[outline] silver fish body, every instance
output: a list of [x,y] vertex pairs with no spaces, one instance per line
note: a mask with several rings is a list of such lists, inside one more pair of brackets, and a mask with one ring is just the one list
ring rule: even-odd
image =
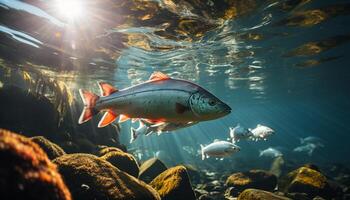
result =
[[[230,113],[231,108],[206,90],[195,84],[188,81],[176,79],[167,79],[165,80],[150,81],[121,90],[105,97],[101,97],[97,100],[95,108],[99,111],[111,109],[116,113],[124,114],[131,118],[142,118],[160,120],[182,123],[193,121],[201,121],[215,119],[221,117]],[[207,104],[212,103],[207,101],[212,101],[216,105],[212,105],[211,112],[208,113],[202,112],[201,108],[207,106]]]
[[236,145],[232,143],[226,141],[222,141],[216,140],[214,142],[206,146],[201,145],[201,150],[202,160],[206,159],[204,158],[209,158],[209,156],[222,158],[230,155],[236,152],[240,151],[240,148]]

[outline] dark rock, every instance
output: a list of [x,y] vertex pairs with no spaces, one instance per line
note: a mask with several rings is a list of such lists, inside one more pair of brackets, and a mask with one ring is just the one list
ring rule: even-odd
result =
[[284,196],[291,198],[291,199],[304,200],[311,200],[306,193],[286,193],[286,195]]
[[203,189],[200,189],[196,188],[195,190],[194,188],[195,196],[200,197],[200,196],[205,194],[209,194],[209,192]]
[[267,191],[255,189],[246,189],[239,195],[237,200],[293,200],[291,199],[286,197],[280,196],[277,195]]
[[111,200],[132,199],[137,199],[141,200],[152,199],[160,200],[158,193],[152,188],[143,182],[118,169],[108,162],[93,155],[85,154],[68,154],[55,159],[54,161],[58,166],[59,171],[63,176],[75,200],[103,200],[107,199]]
[[240,191],[234,187],[230,187],[226,189],[224,196],[228,198],[230,197],[233,198],[231,197],[236,197],[238,196]]
[[16,132],[29,137],[36,136],[39,132],[40,134],[51,133],[44,136],[51,139],[53,137],[53,133],[58,133],[58,127],[59,113],[55,110],[54,106],[46,97],[34,94],[14,86],[8,86],[0,89],[0,127]]
[[107,153],[101,157],[100,158],[109,162],[114,166],[123,171],[137,178],[139,173],[139,168],[138,164],[136,160],[131,154],[125,153],[122,151],[113,151],[108,153]]
[[168,169],[157,176],[150,184],[151,186],[157,190],[163,200],[175,200],[179,199],[180,196],[182,200],[183,199],[190,200],[195,200],[196,198],[189,179],[186,168],[185,167],[180,165],[180,166],[173,167]]
[[350,200],[350,194],[345,194],[344,196],[343,194],[343,199],[341,200]]
[[1,199],[17,199],[36,200],[40,199],[45,200],[70,200],[71,198],[70,194],[55,166],[48,158],[44,151],[35,143],[29,139],[6,130],[0,129],[0,185]]
[[198,200],[216,200],[208,194],[204,194],[200,196],[199,196]]
[[48,156],[51,161],[57,157],[61,156],[65,154],[64,150],[56,144],[50,141],[44,137],[42,136],[34,136],[36,137],[32,137],[31,140],[40,146],[45,152]]
[[195,166],[188,164],[184,164],[184,166],[185,166],[191,181],[193,184],[201,182],[200,181],[200,175],[198,170]]
[[139,179],[144,181],[147,183],[151,182],[155,177],[166,170],[167,170],[167,168],[163,162],[156,158],[152,158],[148,160],[141,164],[139,172]]
[[85,138],[80,138],[75,141],[79,148],[79,152],[86,153],[92,153],[92,154],[96,152],[97,150],[97,146],[89,140]]
[[314,197],[312,200],[327,200],[319,196]]
[[80,152],[79,146],[73,142],[71,141],[67,141],[60,144],[60,145],[64,150],[65,152],[70,154],[72,153],[76,153]]
[[260,189],[269,191],[273,191],[275,188],[277,184],[277,177],[271,173],[266,171],[260,170],[252,170],[245,172],[241,172],[235,173],[228,177],[226,181],[226,185],[229,187],[233,187],[237,189],[237,191],[241,192],[245,189],[250,188]]

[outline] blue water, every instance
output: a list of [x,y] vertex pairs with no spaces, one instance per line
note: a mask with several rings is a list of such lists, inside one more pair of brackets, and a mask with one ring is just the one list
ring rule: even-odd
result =
[[[0,24],[1,47],[0,56],[2,64],[15,68],[19,66],[42,71],[44,75],[59,81],[64,81],[81,106],[77,90],[83,88],[98,91],[96,81],[106,81],[121,89],[147,80],[153,71],[161,71],[175,78],[190,80],[204,87],[231,106],[233,110],[231,114],[220,119],[200,123],[192,127],[160,135],[140,136],[134,143],[130,144],[130,126],[136,127],[139,125],[128,122],[121,125],[120,141],[133,151],[137,149],[143,153],[142,160],[155,156],[161,157],[169,165],[180,163],[191,163],[195,165],[229,163],[233,166],[246,162],[246,167],[268,167],[271,160],[259,157],[259,151],[271,147],[282,147],[282,152],[286,158],[300,163],[313,162],[322,164],[330,162],[341,162],[349,164],[350,116],[349,86],[350,82],[349,40],[350,36],[348,1],[324,1],[316,0],[307,2],[287,1],[256,1],[251,11],[228,20],[212,18],[217,27],[204,31],[203,37],[196,37],[189,32],[186,37],[166,29],[171,37],[165,37],[157,33],[167,22],[172,23],[172,19],[166,17],[142,24],[132,23],[121,26],[111,26],[117,21],[107,10],[100,21],[86,22],[82,19],[71,24],[52,10],[49,3],[45,4],[35,1],[31,4],[24,1],[8,1],[0,0],[1,19]],[[209,144],[215,139],[227,140],[230,126],[234,126],[239,123],[246,127],[253,128],[258,124],[264,124],[275,130],[276,134],[264,141],[239,141],[241,151],[223,161],[210,160],[200,161],[200,144]],[[316,149],[312,157],[302,153],[293,152],[294,148],[300,145],[299,137],[316,136],[324,140],[324,147]],[[316,17],[308,13],[303,16],[310,19],[313,23],[307,24],[295,16],[306,11],[319,10],[323,12]],[[286,24],[285,19],[294,19],[295,24]],[[176,13],[178,20],[186,14]],[[193,153],[186,152],[183,147],[189,147]],[[24,20],[26,15],[30,15],[34,19]],[[73,113],[74,121],[78,121],[77,113]],[[304,45],[311,48],[298,49]],[[33,23],[34,29],[27,23]],[[92,12],[86,14],[88,19]]]

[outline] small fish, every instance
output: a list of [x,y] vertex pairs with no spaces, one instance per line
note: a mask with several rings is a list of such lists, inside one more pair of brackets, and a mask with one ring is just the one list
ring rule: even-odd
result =
[[209,158],[209,156],[213,157],[217,157],[222,158],[230,155],[236,152],[240,151],[240,147],[230,142],[217,140],[214,140],[214,142],[206,146],[200,145],[201,147],[201,152],[202,160],[206,159],[204,158]]
[[306,152],[309,156],[313,156],[312,155],[314,151],[318,146],[317,145],[312,143],[308,143],[308,144],[301,146],[299,146],[293,149],[295,150],[292,151],[297,152]]
[[307,136],[309,137],[301,138],[300,139],[300,143],[303,144],[312,143],[318,145],[316,146],[324,147],[323,142],[323,140],[321,138],[313,136]]
[[275,157],[283,156],[283,154],[278,150],[274,148],[270,147],[264,150],[259,151],[259,157],[265,156],[266,157],[277,158]]
[[253,133],[239,124],[238,123],[236,127],[229,127],[230,133],[229,132],[230,136],[230,137],[233,143],[240,141],[242,139],[247,139],[253,136]]
[[274,130],[266,126],[259,124],[258,124],[256,128],[252,129],[254,130],[249,129],[249,132],[250,130],[252,134],[251,139],[256,141],[259,140],[264,139],[262,140],[267,140],[267,136],[268,137],[274,134]]
[[131,138],[130,143],[131,143],[136,140],[136,138],[140,135],[148,135],[152,133],[156,133],[159,135],[165,132],[175,131],[176,130],[187,127],[191,126],[198,123],[198,122],[178,123],[168,123],[166,122],[162,123],[158,123],[152,124],[149,120],[143,119],[139,119],[139,127],[136,129],[135,129],[131,127]]
[[140,119],[139,121],[139,127],[136,129],[132,127],[130,128],[131,136],[130,143],[133,143],[139,135],[143,135],[141,134],[147,135],[151,133],[153,131],[148,128],[150,127],[145,126],[143,122]]
[[84,108],[78,122],[81,124],[89,120],[100,111],[106,111],[99,123],[97,127],[104,127],[112,123],[119,115],[119,122],[123,122],[132,118],[140,118],[149,119],[158,123],[170,122],[173,123],[181,123],[196,122],[216,119],[225,116],[231,112],[231,108],[205,89],[191,82],[184,80],[174,79],[160,72],[154,72],[148,81],[131,87],[120,90],[104,82],[99,83],[101,94],[100,96],[88,91],[80,89],[79,92],[84,104]]

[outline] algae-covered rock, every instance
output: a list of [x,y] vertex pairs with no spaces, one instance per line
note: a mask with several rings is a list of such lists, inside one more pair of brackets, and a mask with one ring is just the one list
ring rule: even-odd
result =
[[152,158],[148,160],[141,164],[139,174],[139,179],[144,181],[147,183],[151,182],[154,178],[164,171],[168,169],[167,168],[163,162],[156,158]]
[[154,179],[150,184],[152,187],[156,189],[162,198],[164,200],[178,200],[179,198],[189,200],[195,200],[196,198],[189,179],[186,168],[182,165],[170,168],[163,172]]
[[31,140],[40,146],[45,152],[48,156],[51,161],[57,157],[61,156],[65,154],[64,150],[56,144],[50,141],[44,137],[42,136],[34,136],[36,137],[32,137]]
[[114,147],[102,146],[103,147],[99,146],[96,148],[99,148],[98,153],[99,156],[102,156],[110,152],[124,152],[124,151],[118,148]]
[[256,189],[246,189],[239,195],[237,200],[293,200],[291,199],[286,197],[280,196],[270,192],[262,190]]
[[293,171],[288,174],[284,183],[285,190],[290,193],[305,193],[309,195],[309,197],[314,197],[318,195],[323,196],[327,196],[330,191],[329,185],[328,185],[326,177],[318,171],[317,171],[306,166],[303,166]]
[[252,170],[245,172],[241,172],[235,173],[229,176],[226,181],[226,185],[229,187],[234,187],[237,194],[245,189],[252,188],[256,189],[260,189],[270,191],[274,190],[277,184],[277,177],[271,173],[263,170]]
[[138,177],[139,172],[139,168],[138,164],[136,160],[131,154],[125,153],[121,151],[114,151],[107,153],[100,158],[109,162],[114,166],[123,171],[135,177]]
[[6,130],[0,129],[0,183],[1,199],[6,199],[45,200],[70,200],[71,198],[70,194],[59,173],[57,172],[56,167],[48,158],[44,151],[35,143],[28,138],[16,134]]
[[143,182],[124,172],[115,167],[110,163],[96,156],[88,154],[67,154],[55,159],[54,161],[58,166],[58,168],[71,192],[74,199],[77,200],[130,200],[128,199],[137,200],[160,200],[159,194],[154,189]]

